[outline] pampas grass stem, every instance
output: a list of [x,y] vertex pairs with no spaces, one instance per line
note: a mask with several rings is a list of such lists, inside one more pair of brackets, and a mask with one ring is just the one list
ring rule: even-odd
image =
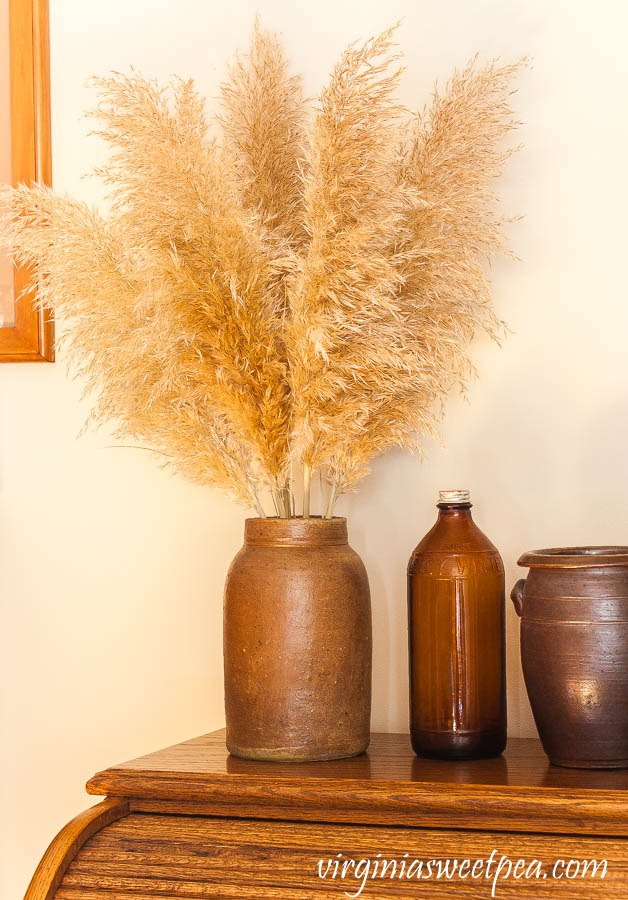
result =
[[303,468],[303,518],[309,518],[310,514],[311,481],[311,475],[312,471],[309,465],[305,464]]
[[253,492],[254,505],[259,517],[266,518],[266,514],[257,494]]
[[324,518],[329,519],[333,517],[333,513],[336,500],[338,486],[334,483],[331,487],[327,505]]

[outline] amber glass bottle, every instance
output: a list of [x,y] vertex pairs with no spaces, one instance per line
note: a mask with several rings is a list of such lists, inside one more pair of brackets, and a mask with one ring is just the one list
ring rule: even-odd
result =
[[498,551],[472,520],[469,491],[444,491],[439,494],[438,521],[413,551],[408,568],[408,589],[411,735],[413,747],[418,756],[448,759],[465,759],[497,756],[505,749],[506,737],[504,567]]

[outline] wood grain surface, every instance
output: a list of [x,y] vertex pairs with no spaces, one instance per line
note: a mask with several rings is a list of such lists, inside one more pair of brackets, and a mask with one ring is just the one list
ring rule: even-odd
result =
[[53,900],[55,893],[68,866],[76,854],[87,840],[98,831],[128,813],[128,802],[112,799],[107,799],[76,816],[62,829],[49,846],[33,876],[25,896],[25,900]]
[[88,782],[88,793],[129,798],[134,810],[262,818],[487,830],[585,834],[628,835],[628,771],[591,771],[551,767],[536,740],[511,739],[503,757],[469,762],[444,762],[420,759],[413,754],[408,735],[374,734],[368,753],[352,759],[313,763],[265,763],[237,759],[226,752],[223,732],[215,732],[103,771]]
[[[318,875],[319,859],[324,873],[328,861],[367,860],[389,863],[383,877],[368,878],[361,896],[368,898],[421,897],[432,898],[491,898],[492,880],[501,856],[508,857],[513,866],[522,858],[531,878],[499,878],[496,888],[496,897],[563,898],[586,900],[597,897],[624,898],[628,895],[628,861],[622,840],[517,834],[499,835],[476,832],[455,832],[385,827],[335,826],[312,823],[271,822],[141,814],[132,814],[95,834],[72,861],[56,893],[56,900],[148,900],[152,898],[280,898],[284,900],[310,900],[345,896],[358,890],[360,883],[348,868],[344,879]],[[487,879],[485,864],[480,878],[436,878],[437,864],[447,859],[488,860],[494,850],[494,864]],[[582,876],[582,860],[607,860],[606,877]],[[424,861],[423,879],[400,877],[402,861],[408,865],[416,859]],[[565,877],[565,863],[577,859],[581,872],[574,878]],[[428,860],[434,860],[431,879],[426,878]],[[563,860],[556,871],[563,877],[552,877],[556,860]],[[392,860],[398,864],[394,877]]]

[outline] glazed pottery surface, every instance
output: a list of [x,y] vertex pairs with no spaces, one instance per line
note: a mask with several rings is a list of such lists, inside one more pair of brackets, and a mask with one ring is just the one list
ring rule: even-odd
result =
[[348,545],[346,519],[312,519],[248,519],[245,524],[245,544],[232,563],[226,580],[224,608],[224,653],[227,747],[232,754],[249,759],[304,760],[332,759],[357,755],[365,750],[369,743],[371,690],[371,607],[367,574],[361,559]]
[[542,550],[524,554],[518,564],[531,567],[528,577],[517,582],[511,594],[517,612],[521,617],[521,652],[524,677],[535,720],[543,746],[552,763],[563,766],[593,768],[628,768],[628,547],[576,547]]

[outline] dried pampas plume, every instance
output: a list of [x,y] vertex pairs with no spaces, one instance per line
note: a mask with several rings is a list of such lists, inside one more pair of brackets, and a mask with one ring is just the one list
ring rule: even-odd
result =
[[395,98],[401,75],[393,29],[344,51],[310,118],[299,78],[290,75],[280,41],[256,24],[248,54],[236,56],[221,90],[221,141],[211,137],[203,103],[191,82],[174,80],[167,90],[135,73],[96,80],[100,101],[92,114],[110,150],[109,165],[99,173],[110,189],[112,203],[109,217],[40,186],[1,187],[0,239],[17,261],[33,267],[39,301],[59,313],[68,356],[92,397],[91,423],[112,422],[118,436],[159,451],[165,462],[200,484],[216,484],[262,516],[269,500],[280,517],[295,515],[295,477],[303,472],[303,516],[309,516],[311,475],[318,469],[330,488],[323,513],[331,517],[336,498],[367,474],[371,458],[396,445],[417,450],[421,436],[436,432],[446,394],[473,374],[467,348],[482,333],[497,338],[503,328],[494,311],[485,267],[492,254],[505,250],[494,185],[512,151],[503,140],[516,125],[510,104],[513,79],[521,65],[478,64],[477,58],[451,79],[423,112],[410,118]]

